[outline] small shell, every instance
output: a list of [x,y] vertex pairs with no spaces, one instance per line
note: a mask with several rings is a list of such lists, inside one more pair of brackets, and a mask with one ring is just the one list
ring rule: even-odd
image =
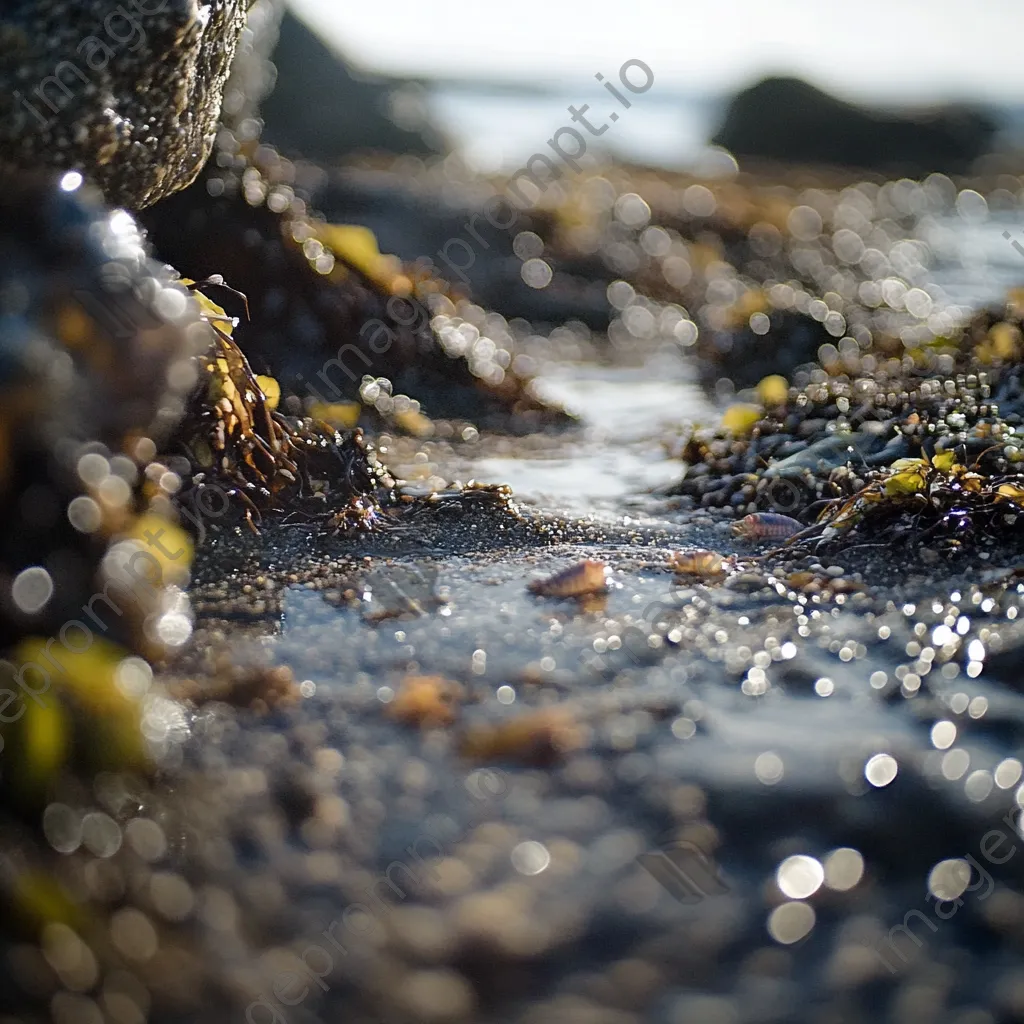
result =
[[790,517],[777,513],[764,512],[750,514],[732,525],[732,532],[741,538],[754,541],[766,539],[777,540],[787,539],[805,529],[804,524]]
[[582,746],[585,734],[568,708],[547,708],[523,715],[501,723],[476,725],[464,733],[460,745],[460,753],[465,757],[484,762],[512,761],[530,764],[547,765],[556,763],[568,753]]
[[603,562],[595,560],[584,560],[545,579],[534,581],[528,584],[528,590],[536,595],[560,598],[574,598],[604,592],[607,588],[607,568]]
[[704,578],[718,577],[724,574],[724,557],[716,552],[703,549],[687,549],[673,552],[669,559],[669,568],[677,573]]
[[409,675],[403,678],[397,693],[387,708],[387,715],[405,724],[428,728],[451,724],[457,717],[461,687],[457,683],[440,676]]

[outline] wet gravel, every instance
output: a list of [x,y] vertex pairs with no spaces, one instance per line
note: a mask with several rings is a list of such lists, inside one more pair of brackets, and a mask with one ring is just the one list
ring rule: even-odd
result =
[[[862,551],[837,564],[812,554],[757,557],[765,550],[734,542],[727,513],[672,513],[580,523],[523,508],[510,546],[494,529],[508,514],[495,503],[464,503],[428,553],[394,533],[383,550],[338,541],[327,559],[264,546],[252,567],[249,624],[218,619],[215,583],[199,574],[197,644],[224,644],[292,671],[298,699],[260,714],[214,702],[198,706],[176,775],[180,801],[169,804],[196,840],[144,867],[142,876],[173,874],[190,893],[183,922],[202,985],[184,998],[188,1019],[394,1021],[848,1021],[884,1019],[973,1022],[1021,1019],[1019,837],[1022,705],[1016,673],[1022,586],[1006,564],[931,564]],[[535,596],[526,584],[585,557],[610,568],[610,591],[595,605]],[[410,680],[437,675],[455,687],[454,712],[444,725],[392,713]],[[681,580],[665,568],[671,551],[692,546],[737,554],[722,582]],[[169,926],[150,882],[145,911],[162,931]],[[685,853],[668,877],[644,854]]]

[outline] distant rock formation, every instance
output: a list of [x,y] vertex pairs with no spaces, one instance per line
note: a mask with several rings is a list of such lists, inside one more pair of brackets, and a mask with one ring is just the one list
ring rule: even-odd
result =
[[973,161],[987,152],[999,126],[984,111],[964,106],[946,106],[922,112],[898,114],[849,104],[795,77],[769,77],[735,95],[712,142],[731,151],[740,160],[757,159],[806,164],[843,166],[918,177],[934,172],[967,174]]
[[263,103],[260,111],[265,123],[263,138],[285,152],[300,153],[305,157],[329,164],[357,151],[379,151],[427,156],[446,151],[442,135],[430,125],[424,106],[422,87],[417,82],[380,76],[362,75],[350,69],[344,57],[329,46],[290,10],[285,10],[272,60],[277,69],[277,81],[272,93]]

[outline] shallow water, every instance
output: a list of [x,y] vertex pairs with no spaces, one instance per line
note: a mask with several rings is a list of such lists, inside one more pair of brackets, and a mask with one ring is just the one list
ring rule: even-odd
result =
[[[607,107],[608,95],[599,89],[570,93],[541,93],[530,95],[497,92],[490,94],[444,86],[433,89],[428,102],[432,117],[454,137],[455,144],[470,165],[485,173],[509,170],[545,146],[545,140],[568,120],[567,105],[589,103],[595,111]],[[654,166],[681,167],[696,158],[704,148],[721,101],[712,98],[700,99],[652,90],[609,130],[601,136],[602,149],[609,155]]]
[[1018,287],[1024,282],[1024,254],[1014,247],[1014,243],[1024,247],[1024,214],[1019,208],[1014,211],[1001,211],[976,222],[956,215],[938,219],[937,230],[919,233],[919,237],[926,237],[932,247],[935,259],[932,277],[952,303],[972,307],[999,300],[1009,288]]
[[679,479],[679,462],[670,458],[660,439],[685,420],[714,419],[716,410],[696,385],[687,381],[687,371],[681,361],[660,359],[657,364],[634,370],[618,367],[578,366],[551,367],[540,379],[538,391],[579,416],[584,426],[581,435],[542,458],[492,457],[473,461],[471,474],[480,480],[510,484],[518,498],[541,505],[554,502],[557,506],[586,512],[590,507],[608,509]]

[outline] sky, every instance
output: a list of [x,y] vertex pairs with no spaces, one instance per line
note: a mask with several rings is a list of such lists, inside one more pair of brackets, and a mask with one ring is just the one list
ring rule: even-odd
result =
[[291,0],[296,11],[362,66],[390,72],[451,77],[494,77],[542,84],[589,80],[598,72],[615,75],[623,62],[634,57],[648,64],[662,85],[704,91],[729,90],[770,72],[795,73],[852,98],[897,98],[923,102],[959,98],[1024,102],[1024,4],[1019,0],[744,0],[589,0],[426,0],[387,0],[386,4],[342,2],[338,0]]

